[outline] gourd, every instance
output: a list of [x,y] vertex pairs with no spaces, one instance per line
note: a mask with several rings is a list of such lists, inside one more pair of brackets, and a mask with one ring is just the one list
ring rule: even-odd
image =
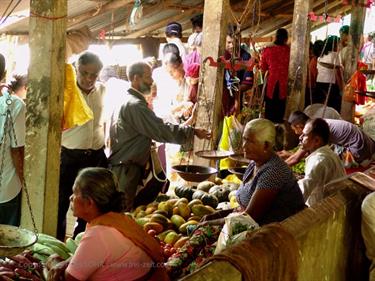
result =
[[216,186],[211,187],[209,191],[209,194],[216,196],[219,202],[224,202],[228,201],[228,196],[230,192],[230,189],[227,187],[218,185],[214,185]]
[[214,195],[213,195],[201,190],[196,190],[198,191],[195,191],[192,197],[194,199],[200,199],[204,205],[208,205],[214,208],[216,208],[219,202],[218,198]]
[[197,190],[201,190],[207,192],[208,192],[211,187],[215,185],[213,182],[209,181],[202,181],[204,182],[200,182],[197,186]]
[[194,193],[194,191],[191,187],[181,185],[183,186],[177,186],[175,189],[175,193],[178,197],[183,198],[185,198],[189,200],[189,201],[191,200]]

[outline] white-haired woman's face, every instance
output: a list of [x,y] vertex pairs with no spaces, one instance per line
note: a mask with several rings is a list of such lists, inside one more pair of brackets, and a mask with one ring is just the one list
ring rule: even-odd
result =
[[263,158],[264,153],[264,144],[260,143],[257,138],[256,136],[256,132],[249,130],[245,130],[243,134],[243,141],[242,146],[244,153],[245,158],[256,161]]

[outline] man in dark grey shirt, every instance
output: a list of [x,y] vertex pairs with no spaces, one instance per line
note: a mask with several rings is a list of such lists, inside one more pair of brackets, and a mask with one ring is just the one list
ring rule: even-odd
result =
[[151,69],[146,63],[138,62],[128,66],[128,77],[131,83],[131,87],[126,94],[125,102],[116,109],[114,111],[111,118],[110,127],[110,153],[109,162],[113,171],[118,178],[120,189],[125,192],[126,209],[129,211],[133,208],[133,203],[136,193],[137,187],[141,180],[144,173],[144,168],[149,158],[152,140],[171,143],[182,144],[189,143],[195,134],[199,138],[210,138],[210,134],[207,130],[195,128],[189,126],[175,125],[163,122],[163,120],[157,117],[152,110],[148,107],[145,96],[149,94],[153,80],[151,74]]

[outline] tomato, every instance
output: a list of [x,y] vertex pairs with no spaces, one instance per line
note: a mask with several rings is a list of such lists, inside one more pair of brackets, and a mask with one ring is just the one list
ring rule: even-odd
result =
[[150,236],[155,237],[156,235],[156,231],[153,229],[149,229],[151,230],[147,230],[149,231],[147,232]]
[[165,257],[170,257],[171,255],[170,249],[166,248],[165,248],[163,253]]
[[176,248],[172,247],[170,249],[171,254],[174,254],[176,252]]

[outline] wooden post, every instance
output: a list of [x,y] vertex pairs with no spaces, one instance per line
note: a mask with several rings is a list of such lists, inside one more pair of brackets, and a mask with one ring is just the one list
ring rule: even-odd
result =
[[[30,5],[30,62],[27,101],[26,134],[25,167],[25,176],[31,202],[32,209],[38,230],[44,233],[55,235],[56,231],[57,221],[59,175],[62,111],[63,107],[63,95],[65,71],[65,60],[67,0],[51,0],[45,1],[31,0]],[[32,226],[25,196],[23,196],[21,225],[28,228]]]
[[[205,149],[211,149],[215,148],[218,137],[219,124],[220,122],[219,117],[222,110],[222,96],[223,88],[224,68],[221,66],[217,68],[202,64],[200,69],[205,68],[204,81],[204,87],[198,91],[200,94],[199,98],[198,115],[196,127],[205,128],[211,130],[213,138],[212,143],[207,140],[200,140],[195,137],[194,146],[194,151],[199,151]],[[228,21],[227,12],[229,9],[229,0],[215,1],[205,1],[204,10],[203,29],[204,38],[202,46],[202,60],[209,56],[216,60],[218,57],[224,55]],[[209,166],[209,161],[194,155],[194,164]],[[210,147],[207,146],[210,142]]]
[[156,38],[148,37],[146,38],[141,38],[143,39],[141,44],[143,55],[144,58],[149,57],[153,57],[158,58],[160,42],[160,40]]
[[311,24],[308,19],[308,14],[311,10],[312,4],[312,0],[295,0],[294,9],[292,30],[291,33],[291,50],[289,66],[288,93],[286,109],[284,117],[287,120],[289,116],[293,111],[303,109],[308,65],[309,61],[309,45]]
[[[356,0],[355,2],[356,6],[353,6],[351,15],[350,32],[351,43],[346,46],[350,49],[346,53],[345,61],[350,63],[345,63],[344,74],[344,82],[346,83],[357,69],[357,63],[361,46],[361,37],[363,33],[364,23],[366,11],[366,8],[358,5],[359,3],[363,3],[363,1]],[[351,102],[342,101],[341,114],[342,118],[350,122],[354,121],[355,104]]]

